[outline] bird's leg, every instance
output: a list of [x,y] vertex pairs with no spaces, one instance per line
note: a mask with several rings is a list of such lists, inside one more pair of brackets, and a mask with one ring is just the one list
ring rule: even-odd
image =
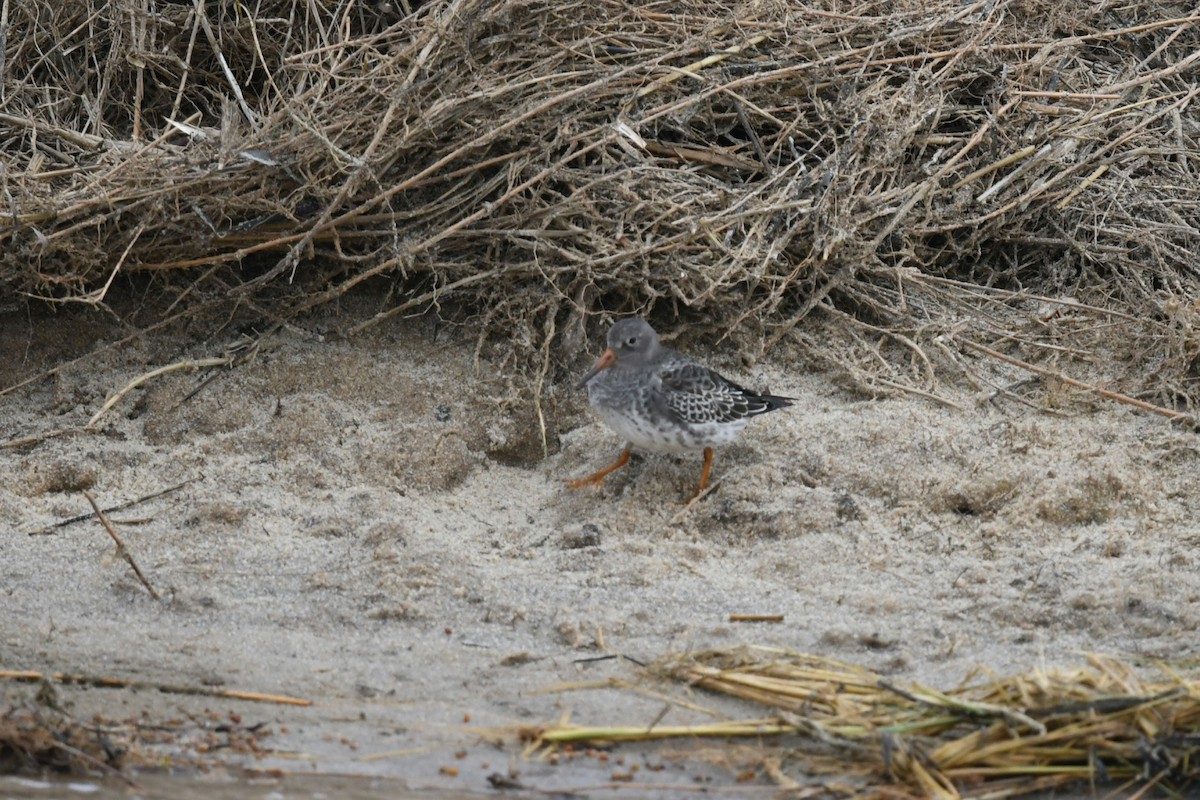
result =
[[714,450],[710,447],[706,447],[703,452],[704,456],[704,461],[701,478],[699,483],[692,491],[690,495],[686,498],[684,502],[689,502],[697,497],[707,488],[714,457]]
[[626,447],[616,461],[609,466],[587,477],[571,481],[568,481],[569,488],[576,489],[591,485],[599,485],[608,475],[626,465],[630,458],[631,453],[629,448]]

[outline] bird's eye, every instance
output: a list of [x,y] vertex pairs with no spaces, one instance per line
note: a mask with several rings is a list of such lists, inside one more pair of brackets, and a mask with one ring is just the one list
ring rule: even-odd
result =
[[638,340],[636,337],[631,337],[626,340],[625,344],[627,348],[632,348],[636,347]]

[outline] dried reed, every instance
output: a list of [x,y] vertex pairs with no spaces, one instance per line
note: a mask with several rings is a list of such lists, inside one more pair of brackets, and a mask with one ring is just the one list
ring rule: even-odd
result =
[[633,741],[672,737],[797,735],[796,752],[818,749],[828,764],[829,752],[835,753],[843,774],[862,774],[864,763],[874,775],[861,796],[891,782],[906,784],[917,796],[944,799],[964,797],[1012,797],[1083,781],[1161,787],[1185,794],[1200,787],[1200,683],[1160,666],[1166,680],[1145,682],[1133,668],[1111,658],[1090,656],[1087,666],[1069,670],[1036,670],[1025,674],[967,684],[944,693],[920,685],[901,687],[866,669],[826,658],[761,647],[702,652],[666,663],[665,673],[688,684],[751,701],[769,710],[766,717],[701,726],[584,728],[568,725],[540,731],[536,740],[545,744],[587,741]]

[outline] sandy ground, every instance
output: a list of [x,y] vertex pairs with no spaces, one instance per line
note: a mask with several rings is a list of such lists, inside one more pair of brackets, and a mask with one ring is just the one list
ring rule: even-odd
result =
[[[635,676],[625,659],[589,660],[609,652],[645,661],[695,648],[755,642],[823,654],[947,688],[981,665],[998,673],[1081,663],[1089,650],[1137,660],[1196,656],[1200,605],[1195,477],[1200,456],[1196,436],[1151,416],[1058,390],[1052,411],[948,389],[961,411],[915,397],[874,400],[850,393],[783,344],[748,370],[727,345],[680,342],[731,377],[803,400],[796,407],[755,421],[740,444],[717,455],[715,491],[687,508],[676,503],[700,463],[649,455],[595,490],[567,491],[561,479],[588,474],[613,459],[621,444],[589,416],[584,397],[567,383],[549,388],[544,410],[551,452],[545,457],[528,389],[474,356],[474,337],[426,318],[392,323],[356,340],[328,342],[288,329],[269,337],[254,360],[221,374],[187,399],[211,372],[173,372],[131,393],[104,418],[100,430],[0,451],[0,667],[81,673],[176,685],[211,686],[312,698],[314,707],[299,708],[148,691],[60,688],[58,701],[76,713],[206,723],[233,713],[271,728],[261,766],[400,777],[410,786],[486,792],[488,775],[518,770],[525,785],[541,788],[592,785],[629,766],[526,761],[517,742],[497,747],[473,729],[532,723],[641,724],[696,721],[704,715],[626,691],[545,691],[558,683]],[[110,394],[144,371],[183,359],[215,356],[230,342],[175,332],[92,358],[0,398],[0,431],[6,440],[86,422]],[[100,313],[74,312],[36,319],[12,310],[0,320],[0,387],[129,333]],[[33,537],[28,533],[89,510],[83,488],[108,507],[182,484],[178,490],[111,515],[162,602],[149,598],[94,518]],[[638,782],[728,782],[730,770],[698,760],[673,763],[658,751],[630,752],[645,763]],[[782,625],[729,623],[733,613],[783,614]],[[5,702],[31,700],[38,688],[9,682],[0,686]],[[735,716],[759,713],[706,696],[692,699]],[[596,354],[595,342],[568,366],[582,372]]]

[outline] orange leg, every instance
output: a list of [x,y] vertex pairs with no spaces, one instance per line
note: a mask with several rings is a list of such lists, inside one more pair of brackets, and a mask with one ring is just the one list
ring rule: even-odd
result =
[[599,485],[608,475],[626,465],[630,458],[630,451],[628,447],[622,451],[618,459],[611,465],[587,477],[571,481],[568,481],[569,488],[576,489],[591,485]]
[[714,455],[714,450],[710,447],[706,447],[703,452],[704,456],[704,461],[700,483],[695,487],[690,495],[686,498],[685,502],[689,502],[699,496],[707,487],[710,476]]

